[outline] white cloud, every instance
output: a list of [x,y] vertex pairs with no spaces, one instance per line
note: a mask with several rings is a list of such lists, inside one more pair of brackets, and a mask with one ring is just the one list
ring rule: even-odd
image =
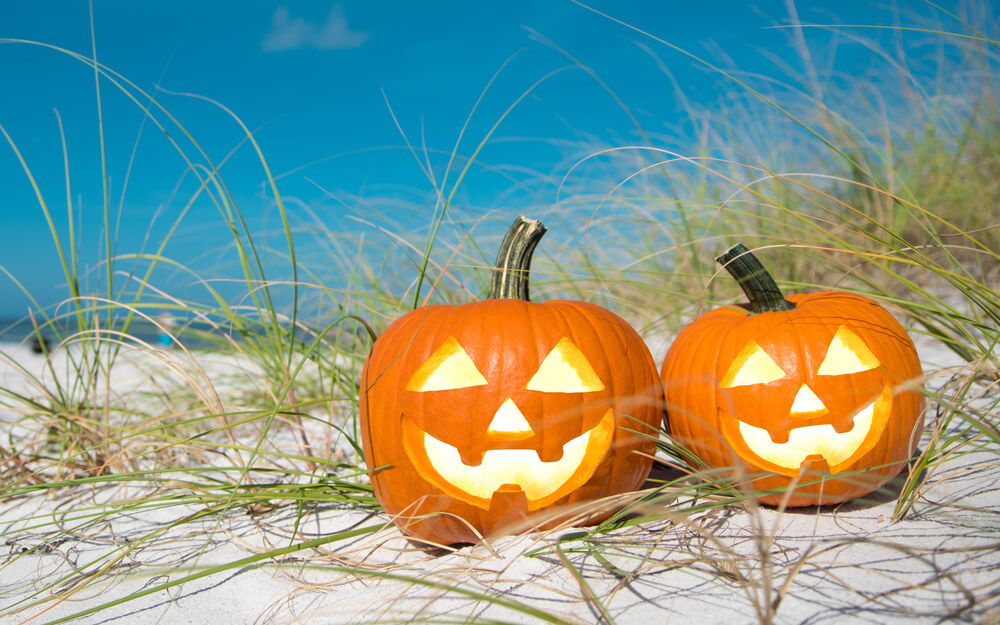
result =
[[324,23],[311,22],[301,17],[292,17],[288,8],[282,5],[277,8],[272,17],[272,27],[263,40],[261,49],[265,52],[274,52],[304,48],[313,48],[323,50],[347,49],[359,47],[369,39],[370,33],[352,30],[347,21],[342,5],[336,3],[331,9]]

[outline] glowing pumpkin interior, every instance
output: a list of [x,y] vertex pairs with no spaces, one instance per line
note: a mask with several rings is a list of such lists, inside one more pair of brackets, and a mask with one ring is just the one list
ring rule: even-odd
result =
[[[484,452],[481,463],[475,466],[464,463],[458,449],[422,430],[407,418],[403,419],[404,447],[421,476],[456,498],[487,510],[495,493],[521,491],[526,496],[528,511],[541,508],[573,491],[590,479],[610,445],[614,432],[614,413],[610,408],[595,426],[564,444],[561,459],[544,463],[534,449],[490,449]],[[605,385],[581,350],[567,337],[562,337],[549,352],[526,384],[526,390],[548,393],[589,393],[604,390]],[[406,386],[407,390],[421,393],[452,390],[490,384],[455,337],[448,337],[411,376]],[[490,441],[515,441],[528,439],[537,435],[513,399],[508,396],[497,409],[484,435]]]
[[[780,472],[795,475],[807,459],[822,458],[828,464],[831,473],[837,473],[874,446],[886,424],[892,403],[892,388],[886,383],[878,397],[860,408],[853,416],[853,425],[847,432],[837,432],[832,424],[806,425],[789,429],[786,442],[776,442],[769,431],[737,419],[739,436],[752,453]],[[841,376],[872,370],[881,366],[881,362],[864,341],[848,327],[841,325],[836,332],[816,373],[820,376]],[[720,389],[771,383],[784,378],[789,374],[755,341],[750,339],[740,351],[720,381]],[[789,413],[793,420],[817,419],[830,411],[814,390],[804,382],[796,392]]]

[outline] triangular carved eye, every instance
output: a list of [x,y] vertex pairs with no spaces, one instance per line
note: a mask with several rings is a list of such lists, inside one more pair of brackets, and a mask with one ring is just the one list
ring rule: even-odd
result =
[[581,351],[567,337],[563,337],[544,359],[539,368],[529,381],[526,388],[529,390],[556,393],[590,392],[603,390],[605,386]]
[[448,337],[420,367],[413,375],[406,386],[407,390],[420,392],[456,389],[489,384],[466,352],[454,337]]
[[736,357],[724,376],[720,384],[721,388],[728,388],[766,383],[783,378],[786,374],[762,348],[755,341],[750,340]]
[[820,375],[842,375],[861,372],[879,367],[881,363],[859,336],[842,324],[838,329],[829,347],[826,355],[817,372]]

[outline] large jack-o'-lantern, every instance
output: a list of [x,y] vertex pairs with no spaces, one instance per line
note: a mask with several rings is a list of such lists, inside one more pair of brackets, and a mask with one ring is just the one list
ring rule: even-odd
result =
[[[663,413],[662,392],[656,368],[646,346],[631,326],[611,312],[588,303],[567,301],[529,302],[527,296],[528,270],[532,251],[545,230],[538,221],[516,220],[500,248],[489,299],[459,306],[427,306],[411,311],[397,320],[376,340],[362,373],[360,419],[365,458],[378,500],[406,534],[443,544],[474,542],[483,537],[563,521],[554,510],[563,507],[638,489],[648,475]],[[605,512],[583,520],[593,523],[609,515]]]
[[736,467],[746,472],[771,474],[754,481],[762,502],[794,506],[835,503],[870,493],[900,472],[914,452],[922,430],[923,397],[918,387],[922,372],[913,343],[898,322],[874,301],[858,295],[833,291],[783,297],[770,275],[744,246],[738,244],[718,259],[737,280],[751,302],[748,306],[720,308],[705,314],[685,328],[670,347],[661,371],[668,413],[667,429],[713,468]]

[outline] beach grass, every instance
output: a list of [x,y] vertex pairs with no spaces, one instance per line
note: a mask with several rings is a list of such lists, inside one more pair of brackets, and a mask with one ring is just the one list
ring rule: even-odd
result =
[[[896,314],[919,340],[947,347],[959,364],[926,373],[926,432],[909,470],[876,498],[895,497],[894,521],[952,511],[957,503],[936,501],[931,493],[961,457],[973,458],[969,472],[1000,461],[1000,211],[1000,122],[996,98],[1000,41],[988,28],[935,12],[937,26],[916,25],[938,44],[936,72],[909,70],[909,50],[884,50],[858,30],[844,29],[860,45],[872,45],[903,90],[815,74],[759,82],[680,50],[729,80],[725,97],[703,109],[687,103],[689,120],[702,124],[701,142],[682,152],[668,139],[641,128],[630,145],[580,145],[556,179],[545,178],[554,193],[542,207],[457,207],[455,201],[474,168],[501,168],[484,160],[496,129],[535,87],[534,81],[480,137],[469,138],[467,121],[442,163],[401,128],[404,145],[427,175],[428,191],[418,205],[364,207],[358,230],[336,231],[320,215],[286,198],[250,128],[217,102],[244,138],[236,149],[253,152],[280,225],[266,236],[254,228],[224,180],[223,161],[215,163],[155,95],[86,56],[58,48],[93,74],[98,103],[110,93],[131,99],[197,181],[185,207],[208,201],[231,236],[227,275],[205,276],[166,255],[188,208],[161,239],[123,255],[109,236],[103,240],[97,289],[85,290],[69,175],[62,189],[43,189],[9,132],[0,130],[22,167],[16,174],[33,188],[65,275],[66,299],[54,308],[34,302],[31,320],[44,353],[29,356],[28,341],[0,356],[8,372],[0,397],[5,416],[0,453],[0,505],[18,511],[0,529],[11,554],[0,564],[0,576],[33,567],[30,560],[81,540],[103,543],[102,549],[81,550],[24,585],[10,584],[0,615],[40,623],[67,622],[250,568],[281,569],[305,590],[320,573],[408,583],[432,594],[504,609],[504,616],[450,616],[400,600],[360,621],[405,621],[392,606],[428,622],[579,622],[584,619],[506,591],[513,580],[466,555],[474,550],[402,541],[374,498],[362,456],[357,416],[360,370],[374,338],[399,314],[427,303],[459,303],[483,296],[499,235],[521,211],[566,234],[539,246],[533,272],[533,299],[576,298],[609,307],[633,323],[660,360],[672,336],[704,310],[742,299],[713,258],[739,241],[765,259],[785,292],[838,288],[870,295]],[[658,438],[657,466],[646,490],[604,503],[621,511],[594,528],[560,527],[517,542],[518,555],[576,588],[594,622],[616,622],[610,602],[630,581],[684,568],[744,597],[758,623],[775,622],[795,578],[821,566],[843,543],[809,542],[797,555],[777,546],[775,512],[663,431]],[[968,589],[952,614],[986,621],[998,617],[997,582]],[[230,552],[222,563],[205,554],[237,520],[255,528],[241,555]],[[648,47],[651,58],[679,51],[669,42],[609,18],[608,28],[626,28]],[[162,269],[189,276],[200,297],[181,296],[156,284]],[[138,516],[158,520],[119,540],[109,528]],[[124,596],[99,594],[125,572],[142,582]],[[134,336],[139,322],[169,337],[169,347]],[[115,202],[104,184],[104,232],[114,232]],[[184,544],[172,560],[143,556],[167,545]],[[54,225],[53,211],[64,202],[69,236]],[[52,617],[63,602],[93,595],[86,603]],[[351,518],[350,525],[324,531],[333,513]],[[884,547],[924,562],[917,550],[886,543]],[[397,217],[410,212],[428,215],[417,228]],[[102,141],[100,159],[103,182],[111,175]],[[390,545],[394,558],[377,555],[372,545]]]

